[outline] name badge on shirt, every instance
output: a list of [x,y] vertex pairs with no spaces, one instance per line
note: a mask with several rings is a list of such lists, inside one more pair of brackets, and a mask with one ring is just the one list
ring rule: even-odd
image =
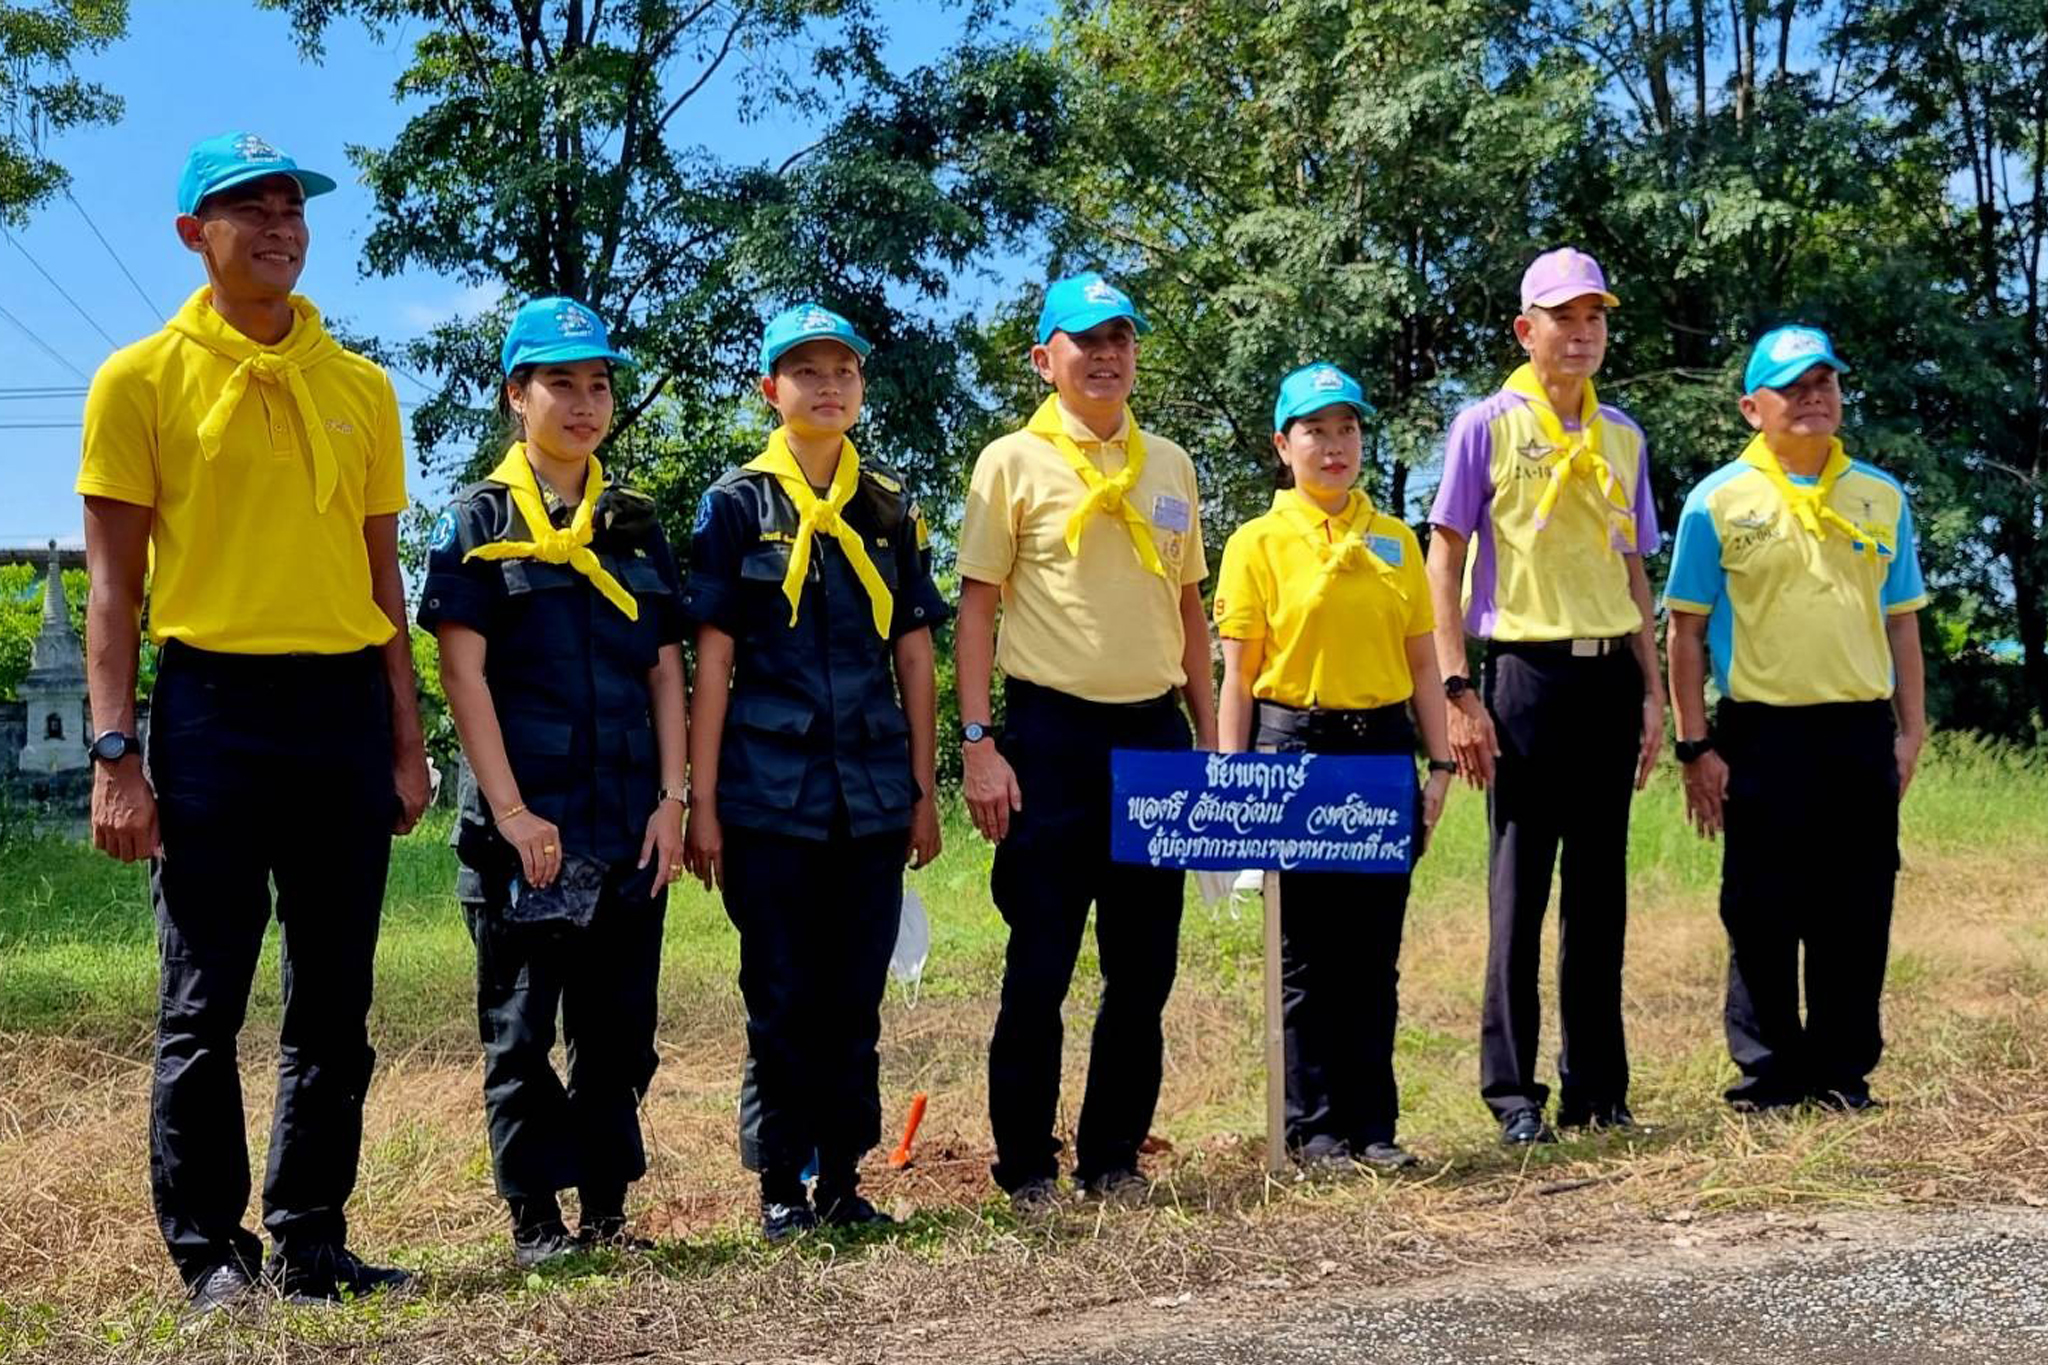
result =
[[1403,547],[1398,539],[1387,536],[1374,535],[1369,538],[1370,548],[1374,554],[1391,566],[1401,567],[1403,559]]
[[1191,509],[1187,501],[1165,494],[1155,496],[1151,517],[1152,522],[1163,529],[1181,533],[1189,532],[1191,524]]

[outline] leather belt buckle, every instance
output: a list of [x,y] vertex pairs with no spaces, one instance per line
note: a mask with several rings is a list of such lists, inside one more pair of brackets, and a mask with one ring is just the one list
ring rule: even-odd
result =
[[1605,642],[1599,639],[1573,638],[1570,642],[1570,652],[1573,657],[1597,657],[1605,653],[1603,646]]

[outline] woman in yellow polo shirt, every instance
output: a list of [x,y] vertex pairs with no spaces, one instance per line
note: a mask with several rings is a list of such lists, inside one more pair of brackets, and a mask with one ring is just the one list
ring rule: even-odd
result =
[[[1225,660],[1218,733],[1222,749],[1414,755],[1418,725],[1431,761],[1420,799],[1423,848],[1441,811],[1452,771],[1443,696],[1431,641],[1433,617],[1417,539],[1401,520],[1378,512],[1364,492],[1352,486],[1361,465],[1361,422],[1372,410],[1356,380],[1330,364],[1314,364],[1286,376],[1276,401],[1274,447],[1293,486],[1277,491],[1271,510],[1239,527],[1226,545],[1214,608]],[[1282,873],[1282,1007],[1285,1038],[1287,1146],[1303,1167],[1326,1169],[1360,1163],[1391,1170],[1416,1164],[1395,1140],[1398,1099],[1392,1064],[1397,1007],[1397,962],[1410,880],[1407,874]]]

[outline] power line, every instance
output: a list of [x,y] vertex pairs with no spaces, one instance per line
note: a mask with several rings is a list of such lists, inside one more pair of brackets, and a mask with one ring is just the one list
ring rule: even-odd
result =
[[118,349],[122,343],[115,340],[56,280],[12,233],[6,233],[7,239],[66,302],[113,347]]
[[153,301],[81,204],[73,196],[67,186],[63,194],[72,205],[104,248],[117,267],[135,290],[154,319],[161,319],[165,314]]
[[82,422],[77,420],[40,422],[34,421],[0,421],[0,430],[43,430],[78,429],[82,427]]
[[3,307],[0,307],[0,317],[17,328],[61,366],[89,383],[91,377],[69,361],[46,342],[31,328]]
[[86,396],[88,391],[83,386],[60,391],[41,391],[11,392],[0,389],[0,402],[15,401],[55,401],[82,398]]

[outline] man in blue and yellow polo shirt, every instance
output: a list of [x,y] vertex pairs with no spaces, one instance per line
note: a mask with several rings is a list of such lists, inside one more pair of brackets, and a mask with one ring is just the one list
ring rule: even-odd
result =
[[[1916,613],[1926,602],[1908,499],[1897,480],[1847,455],[1840,437],[1842,364],[1824,332],[1792,325],[1763,336],[1747,364],[1742,413],[1757,434],[1739,457],[1698,484],[1684,504],[1667,592],[1671,689],[1689,814],[1703,837],[1725,831],[1721,912],[1732,945],[1724,1024],[1732,1056],[1743,1076],[1727,1097],[1741,1109],[1761,1109],[1806,1101],[1855,1111],[1872,1106],[1867,1077],[1882,1053],[1879,1013],[1897,868],[1898,808],[1925,738],[1924,675]],[[1707,654],[1722,698],[1710,733],[1703,694]],[[1799,1014],[1800,948],[1805,947],[1806,1019]]]
[[[1489,788],[1489,949],[1482,1020],[1481,1093],[1510,1145],[1552,1140],[1543,1112],[1549,1089],[1536,1079],[1541,927],[1561,853],[1559,1124],[1630,1127],[1621,989],[1626,902],[1627,828],[1632,791],[1645,782],[1662,743],[1663,707],[1643,557],[1659,546],[1644,433],[1624,412],[1598,401],[1593,382],[1606,353],[1608,308],[1618,303],[1592,256],[1564,247],[1537,257],[1523,277],[1515,334],[1528,358],[1498,392],[1458,414],[1447,437],[1444,477],[1433,506],[1428,566],[1454,757],[1470,783]],[[1480,690],[1468,676],[1466,632],[1488,641]]]
[[[91,593],[89,621],[94,843],[124,863],[149,858],[162,976],[150,1125],[152,1190],[160,1227],[196,1310],[248,1302],[258,1273],[288,1299],[333,1299],[403,1285],[406,1272],[366,1265],[346,1249],[344,1207],[355,1182],[364,1100],[374,1061],[366,1024],[391,837],[412,828],[429,795],[397,549],[397,514],[406,507],[400,413],[387,375],[331,338],[312,303],[294,292],[309,243],[305,201],[336,187],[252,134],[232,132],[194,147],[180,182],[175,230],[207,278],[162,330],[115,353],[99,368],[86,401],[80,477]],[[242,1224],[250,1181],[236,1043],[272,910],[281,925],[279,1074],[262,1200],[272,1257]],[[145,570],[150,567],[149,635],[160,650],[146,765],[134,731]]]

